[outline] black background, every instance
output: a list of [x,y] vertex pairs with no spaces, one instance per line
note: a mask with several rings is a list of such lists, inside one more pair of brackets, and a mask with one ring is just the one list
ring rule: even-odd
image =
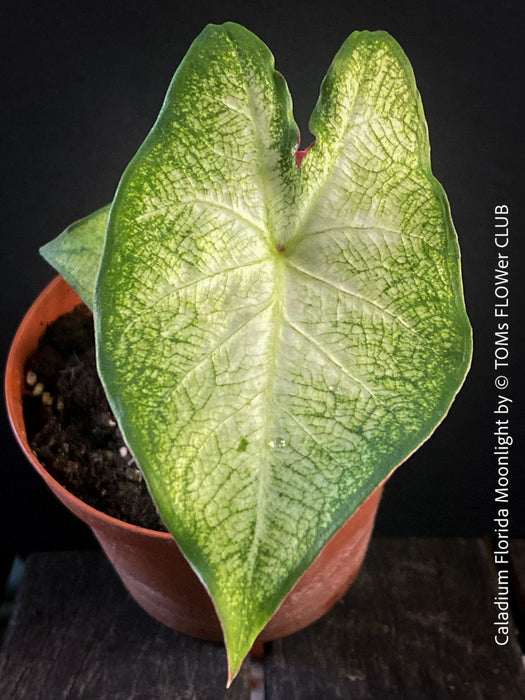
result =
[[[120,175],[154,122],[173,72],[192,41],[207,22],[236,21],[250,28],[268,44],[292,92],[297,120],[307,143],[307,124],[323,76],[340,44],[355,29],[386,29],[401,43],[413,66],[429,124],[434,172],[447,191],[462,250],[465,297],[474,332],[475,355],[469,376],[448,417],[432,438],[388,481],[375,532],[381,535],[446,535],[467,536],[492,534],[496,470],[493,448],[494,368],[493,274],[496,252],[493,242],[494,206],[507,203],[511,211],[511,363],[509,395],[514,399],[511,428],[516,440],[512,453],[511,490],[512,534],[525,536],[523,457],[523,410],[520,348],[523,340],[523,184],[520,165],[523,157],[522,22],[518,2],[347,2],[184,2],[17,2],[4,3],[0,43],[2,55],[2,196],[1,261],[2,306],[1,355],[5,361],[10,340],[27,307],[54,273],[38,255],[37,249],[75,220],[111,201]],[[4,413],[1,424],[3,452],[0,479],[1,548],[20,552],[91,545],[92,541],[83,526],[65,512],[31,470],[14,441]]]

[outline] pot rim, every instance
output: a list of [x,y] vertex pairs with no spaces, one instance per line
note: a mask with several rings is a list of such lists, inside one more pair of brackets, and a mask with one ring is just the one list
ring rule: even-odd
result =
[[49,283],[44,288],[31,305],[24,316],[12,340],[6,364],[4,386],[7,412],[10,424],[17,441],[26,457],[47,484],[63,502],[68,502],[85,514],[87,520],[102,520],[108,525],[120,527],[129,532],[169,541],[173,540],[173,536],[168,532],[162,532],[126,522],[105,513],[86,503],[69,491],[48,472],[29,445],[26,433],[22,398],[25,382],[25,364],[30,354],[36,349],[38,341],[47,326],[53,319],[42,321],[40,312],[54,294],[61,291],[67,299],[69,308],[62,313],[66,313],[83,301],[60,274]]

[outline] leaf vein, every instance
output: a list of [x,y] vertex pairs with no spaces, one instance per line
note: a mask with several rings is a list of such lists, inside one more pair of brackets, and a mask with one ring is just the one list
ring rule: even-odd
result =
[[336,284],[326,279],[314,274],[295,264],[290,261],[288,261],[289,268],[306,277],[330,287],[346,295],[359,300],[365,304],[373,307],[379,311],[386,317],[398,322],[406,328],[410,332],[419,337],[419,335],[401,316],[396,315],[384,308],[376,302]]
[[266,311],[274,303],[272,299],[269,303],[231,332],[228,336],[221,338],[219,342],[204,355],[199,361],[192,365],[189,369],[185,371],[184,375],[181,380],[177,382],[175,386],[170,389],[169,394],[171,397],[180,389],[198,368],[207,362],[216,352],[222,348],[236,335]]
[[294,415],[279,404],[277,404],[280,410],[289,416],[299,427],[303,432],[307,435],[320,447],[322,451],[329,454],[331,460],[340,467],[343,473],[347,469],[347,465],[344,465],[334,457],[332,453],[327,450],[323,445],[309,429]]
[[360,387],[368,394],[375,399],[378,403],[382,403],[370,388],[359,378],[351,374],[337,358],[328,351],[312,336],[305,331],[296,326],[288,317],[284,317],[283,321],[295,332],[302,337],[310,344],[317,349],[320,354],[321,354],[335,366],[354,383]]

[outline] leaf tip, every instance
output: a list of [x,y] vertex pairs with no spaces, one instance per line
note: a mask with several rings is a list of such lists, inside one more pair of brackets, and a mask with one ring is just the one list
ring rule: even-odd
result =
[[226,685],[226,689],[229,689],[237,676],[238,675],[245,657],[240,658],[232,659],[228,653],[228,673]]

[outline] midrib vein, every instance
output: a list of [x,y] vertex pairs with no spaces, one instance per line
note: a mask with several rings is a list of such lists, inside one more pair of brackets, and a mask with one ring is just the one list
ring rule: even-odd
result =
[[[247,579],[251,584],[254,575],[259,543],[264,537],[266,526],[266,514],[269,486],[271,478],[271,459],[268,454],[269,444],[275,436],[275,415],[268,415],[267,428],[263,450],[263,454],[268,456],[260,461],[259,482],[257,492],[254,533],[247,559]],[[275,247],[277,230],[273,212],[275,208],[272,186],[267,177],[266,160],[269,147],[262,139],[263,130],[258,123],[254,106],[254,100],[248,77],[245,73],[245,80],[249,114],[253,125],[255,148],[257,156],[257,173],[261,188],[266,228],[266,241],[271,250]],[[279,255],[275,259],[274,313],[270,333],[273,340],[271,347],[272,362],[269,371],[267,392],[268,396],[267,406],[274,406],[273,398],[281,349],[280,332],[282,325],[285,290],[285,279],[284,260]],[[234,42],[230,42],[237,57],[240,68],[244,71],[243,65]]]
[[270,188],[266,176],[266,170],[265,166],[267,146],[262,139],[263,130],[257,120],[256,114],[255,103],[250,84],[250,77],[246,74],[243,61],[241,59],[235,42],[228,36],[232,50],[236,56],[240,70],[243,74],[247,100],[248,115],[245,115],[251,122],[253,130],[253,139],[255,143],[255,149],[257,156],[257,173],[261,186],[264,209],[264,217],[266,224],[266,232],[259,226],[259,231],[269,237],[267,242],[270,246],[275,243],[275,229],[272,214],[272,198],[270,198]]
[[[264,537],[266,529],[266,511],[269,493],[269,487],[271,479],[271,459],[269,451],[269,443],[277,437],[276,430],[276,415],[269,412],[268,416],[263,448],[263,454],[268,456],[262,459],[260,469],[254,532],[251,546],[248,556],[248,581],[253,580],[258,549],[258,544]],[[271,356],[272,360],[268,374],[267,392],[268,398],[265,404],[269,407],[275,405],[274,399],[276,382],[282,346],[281,333],[284,317],[284,306],[286,290],[285,262],[279,255],[275,261],[274,312],[270,332],[273,341],[271,345]]]

